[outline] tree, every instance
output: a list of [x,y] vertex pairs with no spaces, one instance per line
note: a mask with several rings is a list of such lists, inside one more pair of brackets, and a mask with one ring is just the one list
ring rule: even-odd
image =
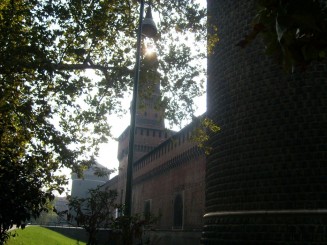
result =
[[[127,245],[131,245],[136,243],[139,244],[143,244],[144,234],[144,230],[146,229],[150,229],[152,225],[156,224],[161,217],[160,215],[158,216],[149,213],[149,214],[143,213],[145,214],[137,214],[130,216],[120,216],[115,219],[112,227],[120,231],[121,236],[120,238],[120,242],[119,244]],[[145,244],[146,244],[150,243],[149,239],[145,239],[147,240]]]
[[257,0],[258,6],[257,14],[254,19],[253,29],[238,45],[245,47],[250,43],[260,34],[263,38],[267,54],[275,56],[277,61],[288,71],[292,71],[297,67],[304,69],[313,62],[325,60],[327,56],[327,8],[326,1],[314,0],[290,0],[286,1],[272,0]]
[[[123,112],[120,103],[126,93],[130,91],[133,82],[138,5],[137,1],[123,0],[91,0],[45,1],[29,0],[1,0],[0,5],[0,171],[0,244],[5,240],[8,229],[15,224],[19,226],[32,217],[37,217],[46,207],[47,199],[53,199],[53,190],[63,191],[62,187],[67,181],[64,176],[57,176],[56,172],[62,167],[69,167],[75,172],[81,173],[83,169],[94,163],[99,144],[106,142],[110,135],[109,114]],[[159,34],[151,44],[157,48],[158,60],[158,72],[162,87],[162,104],[167,107],[166,116],[172,122],[179,122],[186,117],[190,117],[195,109],[192,99],[202,93],[200,80],[204,77],[204,69],[201,62],[205,55],[204,45],[206,36],[205,19],[206,11],[193,1],[186,0],[172,1],[154,0],[153,9],[158,15]],[[90,79],[85,74],[85,70],[94,70],[100,79]],[[146,38],[143,43],[150,43]]]
[[99,188],[89,190],[89,195],[87,198],[71,197],[68,198],[69,202],[68,207],[69,205],[68,221],[72,221],[79,226],[83,227],[89,235],[89,238],[87,244],[90,245],[96,245],[96,235],[100,227],[101,228],[108,228],[112,224],[114,219],[113,215],[116,208],[115,202],[117,196],[117,192],[113,190],[109,190],[108,188],[97,187]]
[[150,213],[146,214],[136,214],[132,216],[120,216],[116,217],[114,215],[117,211],[122,212],[124,207],[116,204],[117,192],[116,190],[112,190],[107,187],[100,186],[95,189],[90,189],[88,197],[84,198],[68,196],[68,205],[69,209],[68,211],[58,212],[59,216],[64,219],[67,217],[67,221],[72,224],[84,228],[89,235],[87,245],[93,245],[97,244],[96,235],[100,228],[107,228],[119,232],[120,238],[116,241],[125,245],[129,244],[133,244],[134,241],[142,241],[143,231],[145,227],[149,228],[159,220],[161,216],[156,216]]

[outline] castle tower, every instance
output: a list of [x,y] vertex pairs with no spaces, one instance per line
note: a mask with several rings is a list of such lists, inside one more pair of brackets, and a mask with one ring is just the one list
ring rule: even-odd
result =
[[[144,56],[142,61],[139,86],[138,102],[136,116],[136,121],[134,145],[134,162],[152,150],[164,141],[171,135],[171,131],[165,129],[164,120],[164,109],[160,104],[161,100],[160,89],[160,82],[156,75],[158,64],[156,54]],[[119,172],[118,189],[120,201],[123,202],[124,198],[124,193],[126,181],[126,171],[128,159],[129,137],[129,127],[127,127],[118,139],[118,148]]]
[[72,197],[84,198],[88,197],[90,189],[94,189],[106,183],[109,179],[107,176],[99,176],[95,173],[97,172],[97,168],[100,169],[108,169],[102,165],[98,163],[96,164],[91,166],[87,169],[83,171],[83,177],[79,178],[76,173],[72,173],[71,177],[72,181],[72,185],[71,194]]
[[244,37],[251,28],[250,24],[255,14],[255,1],[225,0],[207,0],[209,25],[218,26],[220,40],[216,45],[213,53],[208,57],[207,114],[221,127],[221,131],[211,138],[212,154],[207,157],[206,178],[206,214],[204,218],[204,227],[201,244],[237,245],[258,244],[272,244],[276,245],[287,244],[297,245],[302,244],[325,244],[327,240],[327,113],[327,64],[317,64],[308,68],[305,73],[295,73],[287,75],[272,59],[264,54],[263,45],[259,39],[243,50],[235,45]]
[[142,61],[138,93],[138,103],[136,115],[136,126],[139,127],[155,129],[165,129],[164,120],[164,109],[161,105],[161,97],[159,75],[157,72],[158,66],[159,64],[155,53],[152,53],[145,56]]

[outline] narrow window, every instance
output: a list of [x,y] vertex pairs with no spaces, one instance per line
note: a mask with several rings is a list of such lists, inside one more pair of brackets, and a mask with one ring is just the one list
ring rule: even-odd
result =
[[144,218],[147,220],[149,220],[151,215],[151,199],[147,200],[144,202]]
[[181,194],[177,194],[174,199],[174,207],[173,228],[176,229],[182,229],[183,227],[183,198]]

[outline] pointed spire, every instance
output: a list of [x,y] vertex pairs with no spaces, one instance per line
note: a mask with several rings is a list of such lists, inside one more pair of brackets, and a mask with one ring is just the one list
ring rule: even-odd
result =
[[157,29],[152,17],[151,5],[147,9],[145,18],[144,19],[142,23],[142,34],[143,34],[147,37],[153,38],[157,33]]

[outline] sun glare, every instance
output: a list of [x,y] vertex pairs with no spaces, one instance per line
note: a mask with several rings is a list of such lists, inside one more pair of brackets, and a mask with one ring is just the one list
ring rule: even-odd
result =
[[144,46],[144,55],[147,56],[151,56],[155,54],[156,52],[156,48],[154,44],[150,42],[146,42]]

